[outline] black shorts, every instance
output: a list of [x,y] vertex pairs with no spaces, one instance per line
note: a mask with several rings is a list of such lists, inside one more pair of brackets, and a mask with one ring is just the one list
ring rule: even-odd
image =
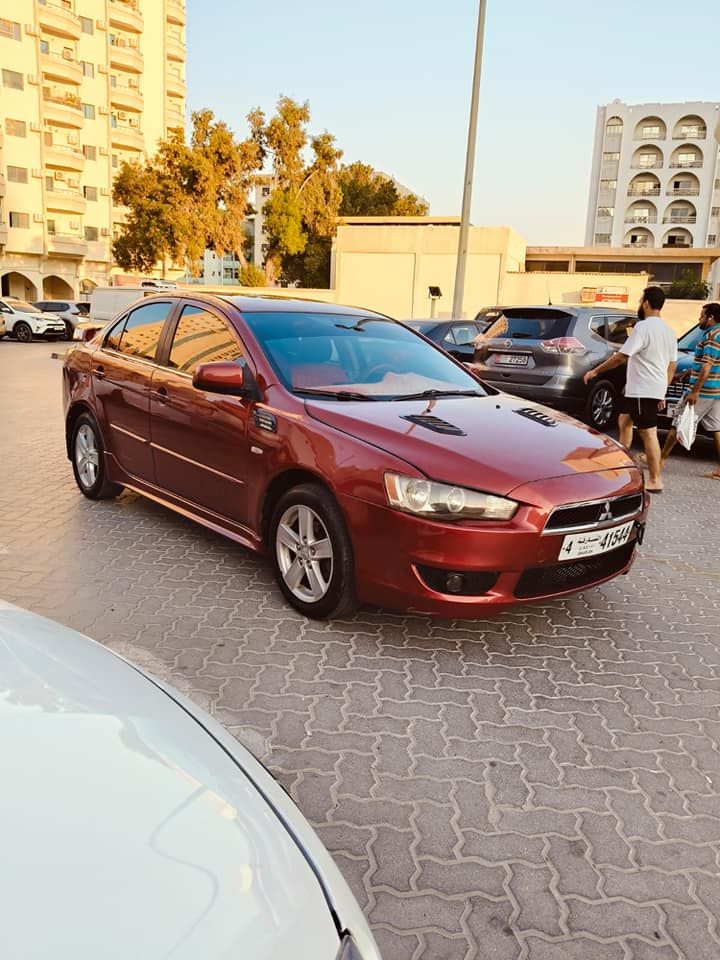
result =
[[645,398],[623,397],[620,406],[620,412],[629,416],[638,429],[649,429],[657,427],[659,419],[659,400],[654,398]]

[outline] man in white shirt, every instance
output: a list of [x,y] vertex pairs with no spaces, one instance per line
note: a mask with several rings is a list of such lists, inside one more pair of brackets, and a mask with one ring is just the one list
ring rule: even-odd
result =
[[620,442],[629,449],[632,443],[633,426],[637,427],[644,446],[648,468],[648,493],[661,493],[663,488],[661,476],[661,453],[657,435],[658,414],[664,407],[667,388],[674,375],[677,362],[677,338],[669,326],[662,321],[661,310],[665,301],[665,294],[661,288],[652,285],[643,292],[638,310],[638,320],[629,337],[617,353],[585,375],[584,379],[586,384],[604,372],[627,362],[626,386],[618,420]]

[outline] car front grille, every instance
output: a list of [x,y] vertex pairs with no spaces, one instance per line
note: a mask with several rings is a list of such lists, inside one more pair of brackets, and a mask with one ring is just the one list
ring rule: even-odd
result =
[[643,493],[637,493],[619,497],[556,508],[548,519],[544,532],[546,534],[590,528],[598,525],[635,516],[643,509]]
[[515,596],[519,599],[527,599],[569,590],[577,589],[612,576],[622,570],[631,560],[635,545],[635,540],[605,554],[555,565],[528,569],[521,575],[515,590]]

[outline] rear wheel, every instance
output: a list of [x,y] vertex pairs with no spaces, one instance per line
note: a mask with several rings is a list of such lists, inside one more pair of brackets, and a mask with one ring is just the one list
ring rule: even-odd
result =
[[19,321],[14,325],[13,332],[15,338],[21,342],[28,343],[32,341],[33,335],[31,327],[25,321]]
[[342,514],[333,496],[323,487],[313,484],[303,484],[288,491],[279,501],[274,512],[270,529],[270,543],[277,582],[288,602],[306,616],[315,619],[336,618],[352,612],[357,606],[355,591],[353,551]]
[[614,422],[617,408],[617,390],[611,382],[606,380],[602,380],[593,385],[586,402],[586,415],[589,422],[595,429],[605,430]]
[[124,487],[108,480],[105,458],[99,429],[95,420],[89,413],[83,413],[78,418],[73,427],[71,446],[72,465],[76,482],[83,495],[93,500],[114,498],[122,492]]

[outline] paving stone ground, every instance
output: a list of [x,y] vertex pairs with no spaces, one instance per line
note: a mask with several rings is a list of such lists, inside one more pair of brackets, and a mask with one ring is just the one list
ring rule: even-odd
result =
[[364,608],[353,620],[309,623],[285,605],[264,563],[219,537],[131,494],[113,502],[91,503],[78,494],[64,452],[60,396],[61,364],[50,359],[51,345],[0,343],[0,596],[79,629],[177,685],[209,710],[261,759],[288,789],[328,846],[368,915],[387,960],[715,960],[720,957],[720,526],[717,506],[720,486],[698,476],[710,463],[710,449],[672,459],[665,494],[654,501],[645,545],[631,575],[566,601],[528,606],[486,621],[435,620]]

